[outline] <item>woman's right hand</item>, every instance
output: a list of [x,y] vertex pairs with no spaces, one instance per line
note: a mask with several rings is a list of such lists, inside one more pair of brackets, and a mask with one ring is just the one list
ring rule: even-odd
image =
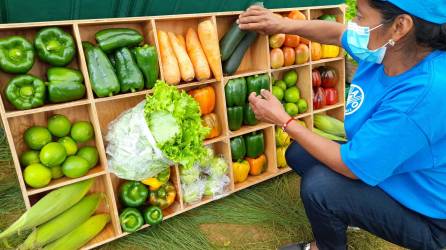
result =
[[262,34],[269,35],[273,34],[282,33],[287,19],[281,18],[274,14],[269,10],[265,8],[256,5],[252,5],[254,6],[249,7],[246,11],[239,16],[238,22],[240,29],[245,30],[250,30],[255,31]]

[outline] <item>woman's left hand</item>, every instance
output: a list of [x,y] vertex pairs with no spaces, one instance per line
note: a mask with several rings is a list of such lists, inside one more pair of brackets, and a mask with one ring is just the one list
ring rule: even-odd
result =
[[288,121],[291,117],[286,113],[282,104],[271,92],[266,90],[262,90],[260,95],[256,95],[255,91],[249,95],[249,101],[257,120],[281,126]]

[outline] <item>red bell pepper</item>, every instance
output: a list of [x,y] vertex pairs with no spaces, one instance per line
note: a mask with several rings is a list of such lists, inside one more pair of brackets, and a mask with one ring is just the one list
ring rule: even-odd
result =
[[326,105],[326,101],[325,92],[323,88],[321,87],[316,87],[318,88],[314,88],[313,107],[314,110],[322,108]]
[[338,93],[336,89],[334,88],[325,88],[324,91],[325,91],[325,95],[326,105],[332,105],[338,103]]
[[321,75],[318,69],[313,69],[312,72],[312,86],[315,87],[320,87],[321,85]]
[[325,88],[332,88],[336,86],[339,80],[338,74],[336,70],[336,69],[333,68],[329,66],[323,66],[318,68],[320,72],[321,78],[321,86]]

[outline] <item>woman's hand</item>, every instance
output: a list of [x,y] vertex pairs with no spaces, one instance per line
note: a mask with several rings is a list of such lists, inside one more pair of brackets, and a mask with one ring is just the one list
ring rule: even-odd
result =
[[279,17],[275,15],[269,10],[259,6],[255,5],[249,7],[246,11],[239,16],[238,22],[240,29],[245,30],[252,30],[264,34],[268,35],[273,34],[280,33],[284,25],[285,19]]
[[263,121],[269,123],[282,126],[285,123],[291,118],[285,111],[281,102],[270,92],[266,90],[262,90],[261,95],[257,96],[255,92],[251,93],[249,97],[249,101],[257,120]]

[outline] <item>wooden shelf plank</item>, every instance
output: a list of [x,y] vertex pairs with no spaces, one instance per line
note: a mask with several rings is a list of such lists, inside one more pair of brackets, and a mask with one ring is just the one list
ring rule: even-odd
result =
[[204,145],[210,145],[218,142],[222,142],[226,140],[226,136],[224,135],[223,135],[210,139],[204,141]]
[[344,106],[344,103],[340,103],[336,104],[324,107],[325,108],[315,110],[313,113],[316,114],[325,112],[329,110],[336,109]]
[[99,103],[103,102],[119,100],[120,99],[131,98],[131,97],[147,95],[148,94],[153,93],[153,90],[151,89],[149,90],[144,90],[132,93],[119,94],[114,96],[108,97],[99,98],[95,98],[94,101],[95,103]]
[[6,112],[6,117],[11,118],[11,117],[24,116],[26,115],[39,113],[58,110],[68,108],[79,106],[86,105],[90,103],[90,101],[85,99],[86,100],[81,100],[70,102],[58,104],[48,105],[46,105],[42,107],[33,109],[16,111],[12,111]]
[[208,79],[210,80],[202,81],[198,81],[187,83],[181,83],[175,87],[179,88],[177,89],[186,89],[190,88],[197,87],[209,84],[215,83],[218,81],[215,79]]
[[270,70],[260,70],[256,71],[253,71],[243,72],[230,76],[224,76],[224,79],[228,80],[238,78],[254,75],[263,74],[269,73]]
[[310,62],[312,63],[310,64],[315,65],[331,62],[340,61],[346,59],[343,57],[334,57],[336,58],[331,58],[323,59],[315,61]]
[[252,132],[264,129],[270,127],[274,126],[273,124],[265,123],[262,122],[254,126],[243,126],[243,127],[236,131],[230,131],[229,136],[231,138],[239,136]]
[[308,66],[310,65],[309,61],[308,63],[302,64],[293,65],[279,68],[275,69],[271,69],[272,74],[274,72],[285,71],[287,70],[299,68]]

